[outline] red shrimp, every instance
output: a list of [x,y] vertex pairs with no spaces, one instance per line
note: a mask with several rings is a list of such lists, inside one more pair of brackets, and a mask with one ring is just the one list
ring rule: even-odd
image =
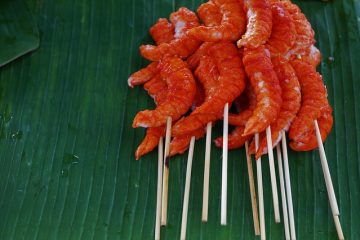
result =
[[186,63],[177,57],[165,56],[159,63],[160,74],[162,79],[167,83],[168,89],[168,93],[165,102],[157,106],[155,110],[145,110],[138,113],[133,122],[133,127],[157,127],[165,124],[168,117],[171,117],[173,121],[177,120],[185,113],[186,113],[191,106],[193,102],[196,91],[196,87],[194,78]]
[[211,122],[222,118],[224,105],[227,103],[231,103],[237,97],[241,94],[245,86],[245,78],[242,63],[236,48],[231,42],[221,42],[212,46],[209,50],[209,55],[215,62],[220,76],[217,79],[208,91],[212,93],[210,94],[202,105],[194,110],[189,116],[178,121],[173,128],[173,135],[176,136],[187,134],[192,132],[200,128],[204,128],[208,122]]
[[[240,114],[234,114],[230,113],[229,115],[229,119],[228,120],[230,125],[241,126],[245,126],[248,119],[252,116],[253,112],[256,107],[256,96],[250,84],[247,84],[246,87],[245,92],[246,100],[243,100],[244,102],[246,101],[246,104],[242,103],[242,105],[246,105],[247,106],[243,109],[238,109],[239,113]],[[239,96],[242,97],[243,95]]]
[[158,63],[157,62],[153,62],[149,64],[149,65],[142,69],[132,74],[128,79],[128,83],[129,87],[133,87],[136,85],[140,85],[145,83],[154,77],[159,71],[157,67]]
[[[314,120],[319,120],[325,111],[325,116],[320,125],[323,129],[328,129],[327,133],[330,131],[332,124],[332,118],[328,117],[331,108],[328,103],[327,96],[326,86],[323,84],[322,77],[313,66],[306,62],[299,60],[292,60],[291,64],[296,72],[301,88],[301,93],[302,97],[300,110],[293,122],[290,128],[289,135],[290,138],[293,143],[289,145],[295,148],[293,150],[302,149],[309,150],[318,146],[309,141],[309,139],[313,139],[315,135],[314,124]],[[321,125],[330,126],[330,129],[322,126]],[[327,134],[325,134],[321,136],[326,138]]]
[[307,52],[311,46],[315,43],[314,36],[315,34],[309,22],[306,17],[301,11],[299,7],[295,4],[288,0],[285,0],[281,1],[277,1],[284,6],[284,7],[289,13],[295,26],[296,32],[296,39],[295,43],[293,47],[289,53],[290,57],[292,55],[306,55]]
[[214,0],[213,2],[218,6],[222,15],[221,24],[214,26],[200,26],[189,30],[190,35],[191,35],[202,41],[208,42],[227,41],[234,41],[240,38],[240,37],[244,32],[246,23],[245,14],[243,10],[242,3],[238,0]]
[[296,39],[296,30],[290,14],[287,11],[280,3],[276,2],[272,2],[271,5],[273,24],[272,30],[269,40],[268,38],[267,46],[270,51],[272,56],[277,55],[283,55],[287,54],[289,50],[293,47]]
[[216,26],[221,24],[222,16],[222,15],[219,8],[214,2],[210,1],[207,2],[202,4],[201,4],[197,10],[198,15],[201,20],[204,24],[205,26],[212,27]]
[[[250,140],[253,137],[249,135],[245,136],[243,136],[244,130],[245,129],[244,126],[238,126],[234,128],[234,129],[228,136],[228,149],[234,149],[242,147],[245,143],[245,142]],[[214,140],[216,146],[220,148],[222,148],[223,142],[223,137],[219,137]]]
[[260,47],[253,49],[244,48],[244,54],[243,61],[247,75],[250,79],[250,82],[256,96],[257,103],[252,116],[251,116],[246,124],[244,134],[246,135],[250,135],[264,131],[268,126],[276,120],[282,104],[281,93],[281,89],[278,78],[273,68],[268,50],[262,45]]
[[308,51],[306,55],[303,55],[299,57],[304,61],[308,62],[309,63],[316,68],[319,64],[321,61],[321,54],[319,50],[313,44]]
[[193,70],[197,68],[200,62],[200,60],[203,56],[208,54],[208,49],[209,51],[210,47],[214,45],[216,43],[207,42],[203,42],[200,47],[188,58],[187,57],[187,62],[189,66],[190,69]]
[[160,75],[161,74],[158,74],[151,79],[151,80],[144,84],[144,88],[148,93],[154,100],[157,105],[158,105],[166,100],[167,94],[167,85],[165,81],[164,82]]
[[189,29],[199,26],[199,24],[196,14],[186,8],[182,7],[178,11],[171,14],[170,20],[175,27],[175,39],[167,43],[163,43],[157,46],[151,45],[144,45],[140,46],[140,52],[143,57],[149,60],[154,61],[159,61],[164,55],[177,56],[185,58],[192,54],[200,46],[201,42],[188,34]]
[[[280,111],[276,121],[271,124],[271,135],[273,147],[277,145],[281,138],[281,131],[287,131],[289,128],[291,123],[295,117],[300,107],[301,102],[301,98],[300,85],[296,75],[295,71],[285,58],[279,56],[271,59],[275,71],[278,77],[282,91],[282,103]],[[267,153],[267,140],[265,134],[261,134],[260,139],[260,145],[256,155],[255,159],[257,159],[263,154]],[[255,145],[253,142],[250,147],[250,153],[255,153]]]
[[247,13],[247,28],[246,32],[242,37],[237,43],[238,47],[242,47],[255,48],[263,44],[267,41],[270,36],[272,27],[272,14],[270,6],[269,0],[244,0],[244,7]]
[[173,40],[174,39],[175,29],[172,23],[170,23],[167,19],[163,18],[161,18],[150,28],[149,32],[152,37],[157,45],[159,45],[162,43],[167,43]]
[[177,154],[181,154],[185,152],[188,149],[192,136],[195,136],[196,140],[203,137],[205,134],[205,129],[201,128],[200,128],[190,134],[174,137],[170,144],[169,158]]

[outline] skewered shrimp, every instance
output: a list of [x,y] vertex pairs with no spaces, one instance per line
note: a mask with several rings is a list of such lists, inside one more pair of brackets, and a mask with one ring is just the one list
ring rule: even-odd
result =
[[158,105],[165,101],[165,100],[167,96],[167,85],[165,81],[161,78],[160,74],[158,74],[151,79],[151,80],[144,84],[144,88],[148,93],[154,100],[157,105]]
[[[228,136],[228,149],[234,149],[242,147],[245,143],[247,141],[251,139],[252,137],[253,136],[247,135],[248,136],[243,136],[244,130],[245,129],[244,126],[237,126]],[[219,137],[215,139],[214,142],[217,147],[222,148],[223,141],[223,137]]]
[[268,38],[267,46],[270,51],[272,56],[279,55],[285,55],[293,46],[295,42],[296,38],[296,30],[290,14],[287,11],[280,3],[276,2],[272,2],[271,5],[273,24],[272,30],[269,40]]
[[256,95],[257,103],[252,116],[246,124],[244,135],[251,135],[255,133],[259,133],[265,130],[267,126],[274,122],[276,119],[282,104],[280,84],[272,65],[268,50],[263,45],[254,49],[245,48],[244,52],[243,63],[244,63],[246,72],[250,80],[251,85]]
[[[287,131],[291,123],[295,117],[300,107],[301,101],[300,85],[296,75],[295,71],[285,58],[279,56],[272,58],[272,63],[275,71],[278,77],[282,91],[282,104],[281,109],[277,118],[275,122],[271,124],[271,135],[273,147],[277,145],[281,138],[281,131]],[[267,153],[267,140],[265,134],[261,134],[260,139],[260,145],[255,158],[257,159],[263,154]],[[255,143],[252,143],[250,147],[250,153],[255,153]]]
[[[325,139],[331,128],[333,119],[328,116],[331,109],[328,103],[327,96],[327,92],[322,80],[322,76],[318,73],[316,71],[314,67],[308,63],[300,60],[292,60],[291,64],[295,70],[301,87],[302,102],[300,110],[297,116],[293,122],[290,128],[289,136],[292,142],[294,142],[289,145],[295,150],[305,149],[309,150],[317,147],[316,140],[314,145],[309,139],[313,139],[315,135],[314,119],[319,121],[324,112],[326,113],[324,119],[322,119],[322,124],[319,123],[321,128],[329,130],[322,133],[322,137]],[[328,127],[324,127],[321,125],[325,125]],[[330,129],[327,128],[330,126]]]
[[174,137],[170,144],[170,148],[169,157],[171,157],[177,154],[181,154],[185,152],[188,149],[192,136],[195,136],[196,139],[202,138],[205,134],[205,129],[201,128],[200,128],[190,134]]
[[197,10],[198,15],[201,20],[205,25],[206,26],[211,27],[216,26],[221,24],[222,16],[222,15],[219,8],[214,2],[210,1],[207,2],[202,4],[201,4]]
[[165,102],[157,106],[155,110],[145,110],[138,113],[133,122],[133,127],[157,127],[165,124],[168,117],[171,117],[173,121],[177,120],[185,113],[186,113],[191,106],[193,102],[196,91],[195,81],[191,71],[188,69],[187,64],[177,57],[165,56],[159,63],[160,74],[162,79],[167,83],[168,89],[168,94]]
[[128,79],[128,83],[129,87],[134,87],[135,85],[139,85],[143,84],[151,79],[158,73],[158,69],[157,67],[158,63],[157,62],[153,62],[149,64],[149,65],[142,69],[132,74]]
[[305,61],[309,63],[316,68],[319,64],[321,61],[321,54],[319,50],[313,45],[312,45],[309,50],[307,54],[299,57],[304,61]]
[[193,70],[197,68],[200,62],[200,60],[203,56],[208,54],[208,49],[209,51],[210,47],[214,45],[216,43],[207,42],[203,42],[200,47],[188,58],[187,57],[187,62],[189,66],[190,69]]
[[267,41],[270,36],[272,27],[272,14],[270,6],[269,0],[244,0],[244,7],[247,13],[247,28],[246,32],[242,37],[237,43],[238,47],[242,47],[255,48],[263,44]]
[[199,46],[201,42],[188,34],[188,30],[193,28],[199,26],[198,18],[193,12],[186,8],[182,7],[178,11],[171,14],[170,20],[175,27],[175,39],[168,43],[163,43],[157,46],[151,45],[144,45],[140,46],[140,52],[143,57],[149,60],[154,61],[159,61],[164,55],[177,56],[185,58],[192,54]]
[[246,22],[245,18],[245,14],[242,7],[242,3],[238,0],[215,0],[213,1],[218,7],[222,15],[221,24],[214,26],[201,26],[191,29],[189,32],[191,35],[202,41],[209,42],[215,42],[223,40],[232,41],[238,40],[245,30],[245,26]]
[[150,29],[149,32],[152,37],[157,45],[161,44],[162,43],[167,43],[174,39],[175,30],[174,25],[164,18],[160,18]]
[[246,107],[242,109],[238,108],[238,110],[239,114],[229,114],[229,123],[230,125],[241,126],[245,126],[248,119],[252,116],[253,112],[256,107],[256,96],[252,88],[248,83],[245,90],[245,94],[244,94],[239,97],[245,97],[246,95],[246,99],[242,101],[245,102],[246,100],[246,103],[241,103],[240,102],[241,106],[246,105]]
[[202,105],[194,110],[189,116],[178,121],[173,128],[173,135],[176,136],[187,134],[192,132],[200,128],[204,128],[207,123],[221,118],[223,114],[223,108],[226,103],[231,103],[235,98],[241,94],[245,86],[245,78],[242,64],[237,49],[232,43],[226,42],[221,42],[211,46],[208,52],[209,56],[215,61],[219,74],[218,81],[211,85],[211,91],[209,85],[209,92],[210,94]]

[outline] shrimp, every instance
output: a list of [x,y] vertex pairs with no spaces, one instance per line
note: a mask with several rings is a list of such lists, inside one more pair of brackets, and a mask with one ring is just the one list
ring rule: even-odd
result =
[[[273,67],[278,77],[282,91],[282,103],[280,111],[276,121],[271,124],[271,135],[273,147],[277,145],[281,138],[281,131],[287,131],[289,128],[291,123],[295,117],[300,107],[301,102],[301,98],[300,85],[296,75],[295,71],[285,58],[280,56],[272,58]],[[261,134],[259,149],[256,153],[256,160],[263,154],[267,153],[267,140],[265,134]],[[253,153],[255,152],[255,145],[253,142],[250,147],[250,152]]]
[[216,26],[221,24],[222,16],[222,15],[219,8],[214,2],[210,1],[207,2],[202,4],[201,4],[197,10],[198,15],[199,17],[205,25],[205,26],[212,27]]
[[159,72],[158,69],[158,64],[157,62],[153,62],[149,64],[149,65],[142,69],[132,74],[128,79],[128,86],[132,88],[133,87],[136,85],[140,85],[145,83],[151,79]]
[[272,123],[276,120],[282,104],[281,93],[281,89],[278,78],[273,68],[270,57],[269,51],[262,45],[260,47],[253,49],[244,48],[244,52],[243,63],[244,63],[246,72],[250,80],[251,85],[256,95],[257,103],[252,116],[248,120],[245,127],[244,135],[249,135],[262,132]]
[[150,29],[149,32],[152,37],[157,45],[161,44],[162,43],[167,43],[173,40],[174,38],[175,30],[174,25],[164,18],[160,18]]
[[295,43],[296,37],[296,32],[295,25],[292,20],[291,15],[287,11],[280,3],[276,2],[272,2],[271,5],[273,24],[272,30],[269,40],[268,38],[267,46],[270,51],[272,56],[277,55],[285,55],[292,48]]
[[295,43],[293,47],[288,54],[289,55],[307,55],[307,53],[310,48],[315,42],[314,37],[315,33],[306,17],[301,11],[299,7],[295,4],[288,0],[284,0],[282,1],[278,1],[278,3],[282,5],[289,13],[295,26],[296,32],[296,39]]
[[[315,133],[314,124],[314,120],[319,120],[319,124],[325,133],[321,136],[325,139],[331,128],[332,124],[332,117],[330,118],[331,113],[329,104],[327,98],[327,93],[325,85],[323,84],[322,77],[313,66],[306,62],[299,60],[292,60],[291,64],[295,70],[299,81],[300,82],[302,98],[300,111],[291,125],[289,133],[289,137],[293,143],[289,145],[295,148],[293,150],[302,149],[310,150],[318,146],[314,144],[308,139],[314,139]],[[320,125],[326,125],[325,128]],[[329,130],[328,126],[330,126]]]
[[179,119],[182,115],[188,111],[192,104],[195,96],[196,90],[195,80],[186,63],[181,60],[180,58],[171,56],[165,56],[159,63],[160,74],[161,78],[165,81],[168,87],[168,93],[165,102],[157,106],[155,110],[145,110],[138,113],[133,122],[133,127],[157,127],[165,124],[168,117],[171,117],[173,121]]
[[[243,136],[244,131],[245,127],[243,126],[237,126],[228,136],[228,149],[234,149],[242,147],[245,143],[245,142],[250,140],[252,137],[253,136],[247,135],[248,136]],[[222,148],[223,141],[223,137],[219,137],[215,139],[214,142],[217,147]]]
[[245,14],[242,7],[242,3],[238,0],[214,0],[213,2],[217,5],[222,15],[221,23],[215,26],[200,26],[189,30],[189,34],[204,42],[230,41],[234,41],[240,38],[240,36],[244,33],[245,29],[246,22],[245,18]]
[[[242,109],[237,110],[241,113],[237,114],[234,114],[230,113],[229,116],[229,123],[230,125],[241,126],[245,126],[248,119],[252,116],[253,112],[256,107],[256,96],[250,84],[247,84],[245,91],[245,93],[246,99],[241,102],[241,106],[246,105],[246,107]],[[246,104],[242,103],[246,101]],[[243,95],[239,96],[242,97]]]
[[158,46],[150,45],[144,45],[140,46],[140,52],[143,57],[149,60],[154,61],[159,61],[164,55],[177,56],[181,58],[185,58],[192,54],[200,46],[201,42],[193,37],[188,33],[189,29],[199,26],[198,18],[193,12],[186,8],[182,7],[178,11],[171,14],[170,20],[175,27],[175,32],[174,39],[168,43],[162,43]]
[[205,42],[201,44],[201,45],[191,56],[187,58],[187,62],[189,66],[190,69],[193,70],[197,68],[200,62],[200,59],[205,55],[207,55],[209,48],[215,44],[216,43],[206,42]]
[[319,64],[321,61],[321,54],[319,50],[313,44],[308,51],[309,52],[305,55],[299,57],[304,61],[308,62],[309,63],[316,68]]
[[267,41],[270,36],[272,27],[272,14],[270,6],[269,0],[245,0],[244,3],[247,14],[247,28],[246,32],[242,37],[237,43],[238,48],[242,47],[255,48],[263,44]]
[[173,128],[172,132],[174,136],[184,135],[192,132],[200,128],[204,128],[207,123],[223,118],[223,108],[226,103],[230,103],[241,94],[245,86],[245,76],[241,60],[238,52],[235,46],[229,42],[220,42],[212,46],[209,50],[209,55],[214,61],[217,67],[219,74],[219,76],[215,82],[208,87],[208,93],[210,93],[204,103],[193,111],[189,116],[178,121]]
[[144,84],[144,88],[148,93],[154,100],[157,105],[158,105],[163,102],[164,102],[167,96],[167,85],[165,81],[164,82],[160,75],[161,74],[158,74],[151,79],[151,80]]
[[185,152],[188,149],[192,136],[195,136],[196,140],[203,137],[205,134],[205,130],[204,128],[200,128],[195,131],[189,134],[184,135],[180,136],[174,137],[170,144],[169,158],[177,154],[181,154]]

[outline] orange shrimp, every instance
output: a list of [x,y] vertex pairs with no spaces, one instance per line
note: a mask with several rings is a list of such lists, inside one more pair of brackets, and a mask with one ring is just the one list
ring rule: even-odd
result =
[[300,111],[290,127],[289,136],[292,142],[290,145],[295,150],[309,150],[317,147],[318,146],[308,139],[314,139],[315,135],[314,120],[319,120],[320,128],[323,128],[324,134],[321,136],[325,139],[331,128],[332,124],[332,116],[330,119],[331,112],[331,108],[329,105],[327,98],[327,93],[325,85],[323,84],[322,77],[311,64],[300,60],[292,60],[291,64],[295,70],[301,86],[301,95],[302,95]]
[[200,40],[207,42],[228,41],[234,41],[240,38],[240,37],[244,32],[246,23],[245,14],[242,7],[242,3],[238,0],[214,0],[213,2],[217,5],[222,15],[221,24],[214,26],[200,26],[189,30],[189,34],[195,37]]
[[293,46],[295,42],[296,38],[296,30],[290,14],[287,11],[280,3],[276,2],[272,2],[271,5],[273,24],[272,30],[269,40],[268,38],[267,46],[270,51],[272,56],[277,55],[285,55]]
[[281,89],[278,78],[273,68],[270,57],[269,51],[262,45],[260,47],[253,49],[244,48],[244,52],[243,63],[244,63],[246,72],[250,80],[251,85],[256,95],[257,103],[252,116],[251,116],[246,124],[244,134],[246,135],[250,135],[264,131],[268,126],[276,120],[282,104],[281,93]]
[[193,102],[196,91],[196,87],[194,78],[186,63],[181,60],[180,58],[171,56],[165,56],[159,63],[160,74],[162,79],[167,83],[168,89],[168,93],[165,102],[158,105],[155,110],[145,110],[138,113],[133,122],[133,127],[157,127],[165,124],[168,117],[171,117],[173,121],[177,120],[185,113],[186,113],[191,106]]
[[[243,126],[238,126],[234,128],[234,129],[228,136],[228,149],[234,149],[242,147],[245,143],[245,142],[250,140],[253,137],[249,135],[245,136],[243,136],[244,131],[245,127]],[[219,137],[215,139],[214,142],[217,147],[222,148],[223,142],[223,137]]]
[[247,28],[246,32],[242,37],[237,43],[238,47],[242,47],[255,48],[263,44],[267,41],[270,36],[272,27],[272,14],[270,6],[269,0],[244,0],[244,7],[247,13]]
[[157,74],[149,81],[144,84],[144,88],[148,93],[154,100],[157,105],[158,105],[163,102],[164,102],[167,96],[167,85],[165,81],[164,82],[160,75],[161,74]]
[[201,44],[201,45],[191,56],[187,58],[187,62],[189,66],[190,69],[193,70],[197,68],[200,62],[200,60],[203,56],[208,54],[208,49],[216,43],[206,42],[205,42]]
[[236,48],[231,42],[220,42],[212,46],[209,50],[209,56],[213,59],[216,64],[219,76],[215,82],[211,86],[211,90],[207,90],[212,94],[207,96],[207,98],[201,106],[197,108],[188,116],[178,121],[173,128],[172,132],[174,136],[184,135],[192,132],[200,128],[204,128],[207,123],[217,120],[222,118],[224,105],[227,103],[231,103],[237,97],[241,94],[245,86],[245,78],[242,63]]
[[[281,131],[287,131],[289,128],[291,123],[295,117],[300,107],[301,101],[300,85],[296,75],[295,71],[285,58],[279,56],[271,59],[273,64],[274,69],[278,77],[282,91],[282,103],[280,111],[276,121],[271,124],[271,134],[272,142],[273,146],[277,145],[281,138]],[[267,153],[267,140],[265,134],[261,134],[259,150],[256,153],[256,160],[263,154]],[[255,145],[253,142],[250,147],[250,153],[255,153]]]
[[162,43],[167,43],[174,39],[175,29],[172,23],[170,23],[167,19],[163,18],[161,18],[150,28],[149,32],[152,37],[157,45],[161,44]]
[[205,134],[205,129],[201,128],[200,128],[190,134],[174,137],[170,144],[169,158],[177,154],[181,154],[185,152],[188,149],[192,136],[195,136],[196,140],[203,137]]
[[308,51],[306,55],[300,56],[300,58],[304,61],[308,62],[309,63],[316,68],[319,64],[321,61],[321,54],[319,50],[313,44]]
[[292,49],[290,50],[289,55],[306,55],[311,46],[315,43],[314,37],[315,33],[306,17],[301,11],[299,7],[295,4],[288,0],[285,0],[281,1],[277,1],[284,6],[284,7],[289,13],[295,26],[296,32],[296,40],[294,45]]
[[159,72],[158,67],[157,69],[158,64],[157,62],[153,62],[149,64],[149,65],[142,69],[132,74],[128,79],[128,84],[131,88],[135,86],[136,85],[140,85],[145,83],[151,79]]
[[198,18],[193,12],[186,8],[182,7],[178,11],[171,14],[170,20],[175,27],[175,39],[167,43],[162,43],[158,46],[150,45],[144,45],[140,46],[140,52],[143,57],[149,60],[154,61],[159,61],[164,55],[177,56],[185,58],[192,54],[200,46],[201,42],[188,34],[189,29],[199,26]]
[[197,10],[198,15],[200,19],[201,19],[205,26],[212,27],[216,26],[221,24],[222,16],[222,15],[219,8],[214,2],[210,1],[207,2],[202,4],[201,4]]
[[[230,125],[241,126],[245,126],[248,120],[253,114],[253,112],[256,107],[256,96],[250,84],[247,84],[246,88],[245,89],[245,93],[246,99],[242,101],[245,102],[246,100],[246,104],[242,103],[240,104],[242,105],[246,105],[246,107],[242,109],[238,109],[239,113],[240,114],[235,114],[229,113],[229,118],[228,120]],[[244,94],[240,96],[241,98]]]

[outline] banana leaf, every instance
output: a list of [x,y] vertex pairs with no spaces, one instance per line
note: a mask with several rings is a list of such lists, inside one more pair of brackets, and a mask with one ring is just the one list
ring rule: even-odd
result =
[[0,2],[0,67],[13,60],[37,48],[39,44],[39,33],[35,22],[32,15],[23,1],[19,0],[9,1],[11,0],[4,0]]
[[[0,69],[0,239],[152,239],[154,235],[157,171],[157,151],[151,153],[136,162],[133,153],[145,134],[144,129],[131,129],[132,119],[139,110],[154,107],[153,100],[140,88],[128,89],[126,77],[148,63],[139,56],[138,45],[151,41],[147,31],[157,18],[165,17],[182,5],[194,10],[202,2],[198,0],[187,1],[93,0],[62,0],[56,1],[26,0],[35,17],[41,34],[39,49],[28,57],[20,59]],[[360,239],[360,169],[359,162],[360,140],[360,5],[358,0],[336,0],[327,2],[317,1],[296,1],[308,17],[316,32],[317,45],[322,53],[322,62],[319,69],[327,86],[330,102],[334,109],[334,126],[325,146],[334,186],[340,210],[340,219],[346,239]],[[221,155],[221,150],[212,147],[210,182],[209,222],[201,223],[202,188],[205,144],[203,139],[196,142],[192,174],[187,234],[187,239],[258,239],[254,234],[244,149],[229,151],[228,188],[228,226],[220,226]],[[337,239],[317,150],[309,152],[290,152],[289,157],[297,235],[297,239]],[[170,160],[168,226],[161,230],[161,239],[179,239],[187,155],[183,154]],[[283,223],[275,224],[271,196],[271,189],[268,162],[264,157],[263,167],[266,231],[268,239],[284,239]],[[221,122],[214,127],[213,136],[221,136],[222,126]],[[5,42],[6,46],[10,48],[11,43]]]

